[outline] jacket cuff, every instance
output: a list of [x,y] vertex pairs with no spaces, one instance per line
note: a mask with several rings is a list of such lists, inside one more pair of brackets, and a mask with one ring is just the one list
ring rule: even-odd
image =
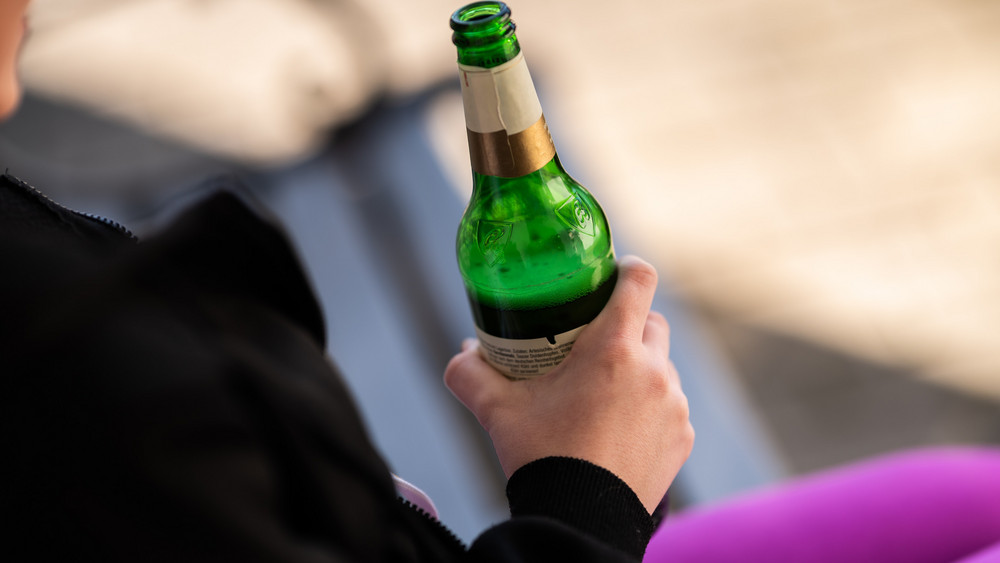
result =
[[527,464],[516,471],[508,481],[506,491],[512,517],[541,516],[554,518],[641,559],[655,527],[654,522],[637,496],[627,484],[610,471],[584,460],[566,457],[547,457]]

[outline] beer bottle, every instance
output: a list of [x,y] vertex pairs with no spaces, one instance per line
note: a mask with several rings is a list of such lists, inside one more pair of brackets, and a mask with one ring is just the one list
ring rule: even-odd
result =
[[515,380],[545,374],[566,356],[578,334],[604,307],[614,286],[617,272],[611,236],[605,214],[591,194],[565,172],[555,151],[529,71],[517,40],[510,10],[503,2],[490,1],[471,3],[453,13],[450,23],[457,51],[473,176],[473,192],[457,231],[457,257],[484,357],[499,370]]

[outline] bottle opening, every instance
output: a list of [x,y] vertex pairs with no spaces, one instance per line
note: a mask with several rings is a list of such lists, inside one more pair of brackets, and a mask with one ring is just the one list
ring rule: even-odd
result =
[[469,3],[452,14],[449,26],[453,29],[452,41],[458,49],[458,63],[466,65],[487,68],[491,68],[511,59],[519,53],[520,49],[515,34],[516,27],[511,18],[511,11],[505,3],[493,0]]
[[497,15],[500,11],[500,6],[494,3],[490,3],[477,6],[471,6],[459,11],[459,18],[463,21],[473,21],[482,19]]
[[484,11],[480,13],[471,13],[463,14],[463,21],[473,21],[486,18],[496,14],[496,12],[492,11]]
[[472,31],[495,23],[496,19],[509,19],[511,13],[509,8],[504,2],[490,1],[484,1],[469,4],[458,10],[451,17],[451,27],[457,31]]

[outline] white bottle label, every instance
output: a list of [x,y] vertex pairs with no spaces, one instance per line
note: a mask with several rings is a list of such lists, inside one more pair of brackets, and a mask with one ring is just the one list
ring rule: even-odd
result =
[[488,362],[511,379],[528,379],[542,375],[554,368],[567,356],[579,334],[588,325],[584,325],[575,329],[556,335],[552,344],[547,338],[527,339],[512,339],[502,338],[487,334],[477,327],[476,331],[480,342],[480,352]]
[[523,55],[519,52],[513,59],[493,68],[487,68],[459,65],[467,127],[473,132],[487,133],[505,130],[509,136],[524,131],[537,122],[542,116],[542,109]]

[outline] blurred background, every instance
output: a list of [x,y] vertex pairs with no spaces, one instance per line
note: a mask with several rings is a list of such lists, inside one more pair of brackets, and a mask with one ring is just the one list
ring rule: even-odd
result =
[[[596,194],[609,216],[620,249],[650,258],[662,274],[660,303],[674,325],[674,349],[691,402],[699,440],[675,501],[682,506],[705,502],[801,473],[903,448],[947,444],[1000,443],[1000,4],[979,0],[718,0],[692,3],[675,0],[535,0],[509,4],[557,146],[566,167]],[[464,124],[447,19],[462,2],[430,0],[36,0],[21,72],[29,93],[16,117],[0,127],[0,165],[73,208],[109,216],[145,234],[198,195],[198,181],[215,173],[235,173],[289,228],[326,308],[331,354],[343,369],[379,444],[398,473],[432,493],[447,522],[465,539],[504,513],[501,481],[486,440],[439,383],[444,363],[472,329],[453,255],[453,235],[471,184]]]

